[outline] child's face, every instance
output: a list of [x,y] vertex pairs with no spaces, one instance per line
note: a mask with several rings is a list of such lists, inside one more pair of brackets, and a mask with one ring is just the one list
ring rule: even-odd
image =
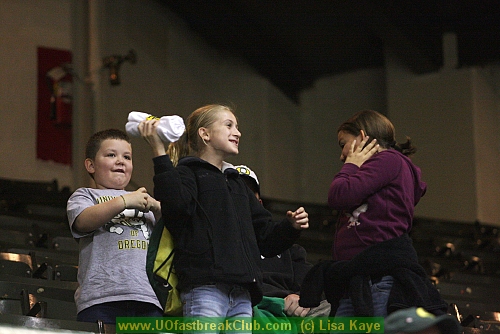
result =
[[95,182],[98,189],[124,189],[128,184],[131,178],[133,168],[132,159],[132,151],[131,144],[124,140],[116,139],[106,139],[101,144],[101,146],[94,160],[86,159],[85,163],[88,172],[92,174]]
[[238,124],[236,118],[232,112],[223,110],[223,111],[218,112],[218,119],[210,126],[208,139],[210,147],[222,156],[237,155],[239,152],[238,147],[241,134],[238,128]]
[[339,131],[338,134],[338,142],[340,147],[342,151],[341,150],[340,160],[344,163],[348,155],[353,141],[356,140],[356,144],[355,145],[354,150],[356,149],[363,138],[361,134],[357,136],[355,136],[350,133],[343,131]]

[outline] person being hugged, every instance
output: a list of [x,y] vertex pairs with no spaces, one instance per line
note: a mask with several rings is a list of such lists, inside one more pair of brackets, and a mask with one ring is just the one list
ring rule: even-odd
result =
[[148,241],[153,226],[161,214],[160,203],[150,196],[144,186],[132,192],[124,190],[130,181],[133,169],[131,144],[127,134],[118,129],[108,129],[95,133],[89,140],[86,147],[85,167],[95,184],[95,188],[79,188],[70,197],[67,204],[67,214],[72,235],[79,243],[78,287],[75,293],[78,321],[91,322],[103,321],[108,324],[115,324],[118,316],[126,317],[139,316],[162,316],[161,306],[150,284],[145,270]]
[[308,215],[303,207],[288,212],[282,222],[273,222],[271,213],[264,208],[231,164],[226,163],[225,159],[238,154],[241,135],[235,115],[229,107],[216,104],[204,106],[191,113],[187,120],[186,131],[178,141],[166,147],[156,132],[157,120],[144,121],[138,126],[142,136],[152,146],[154,157],[154,197],[162,203],[162,216],[168,229],[172,233],[176,247],[174,266],[179,282],[184,316],[203,317],[252,317],[252,305],[256,305],[262,298],[262,276],[258,264],[261,255],[274,256],[289,248],[298,238],[301,230],[308,228]]

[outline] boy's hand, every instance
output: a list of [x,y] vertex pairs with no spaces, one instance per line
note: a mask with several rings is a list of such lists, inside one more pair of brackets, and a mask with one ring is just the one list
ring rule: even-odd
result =
[[289,211],[287,213],[287,218],[291,223],[294,228],[298,230],[302,229],[306,229],[309,227],[308,220],[309,222],[308,215],[308,214],[303,207],[298,208],[295,212]]
[[148,212],[149,211],[148,204],[148,198],[150,197],[148,193],[147,192],[146,188],[142,187],[137,190],[133,192],[122,195],[125,200],[125,209],[137,209],[144,212]]
[[378,152],[380,145],[376,143],[376,139],[372,140],[369,144],[365,145],[369,138],[370,137],[366,136],[357,147],[355,150],[354,148],[356,144],[356,139],[352,143],[349,152],[345,160],[345,163],[351,163],[357,165],[359,168],[366,161],[376,153]]

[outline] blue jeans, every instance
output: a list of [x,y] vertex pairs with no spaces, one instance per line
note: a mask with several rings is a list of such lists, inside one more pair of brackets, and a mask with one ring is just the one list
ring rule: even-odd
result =
[[[221,318],[240,317],[252,317],[252,308],[250,294],[248,290],[238,285],[219,283],[211,285],[196,286],[185,292],[181,292],[181,299],[183,303],[183,313],[185,317],[217,317]],[[243,333],[241,330],[237,333]]]
[[86,322],[91,322],[95,323],[99,320],[103,321],[106,324],[116,324],[116,317],[163,317],[163,311],[154,304],[136,301],[118,301],[116,302],[111,302],[94,305],[87,308],[79,312],[77,316],[77,321]]
[[[393,276],[383,276],[380,280],[373,284],[370,280],[370,282],[374,313],[374,317],[383,317],[387,316],[387,306],[388,300],[393,283]],[[336,312],[335,317],[350,317],[354,316],[354,310],[351,299],[345,298],[340,300],[338,308]]]

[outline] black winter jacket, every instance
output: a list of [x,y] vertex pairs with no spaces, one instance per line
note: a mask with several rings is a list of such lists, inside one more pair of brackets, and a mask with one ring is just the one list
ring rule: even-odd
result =
[[305,276],[313,266],[311,263],[307,262],[307,258],[306,250],[298,244],[295,244],[290,248],[275,257],[261,259],[259,263],[263,276],[263,291],[265,296],[284,298],[290,294],[300,294],[300,287]]
[[400,309],[415,306],[422,307],[432,314],[438,315],[445,314],[447,310],[447,304],[441,297],[439,292],[427,276],[424,269],[418,262],[418,256],[407,233],[402,236],[373,245],[363,251],[348,261],[325,261],[317,264],[307,274],[302,284],[299,305],[303,307],[313,307],[319,305],[323,291],[331,305],[331,315],[334,315],[340,300],[347,292],[352,302],[357,316],[373,316],[373,307],[369,283],[370,277],[381,277],[389,274],[395,279],[389,297],[387,308],[388,314]]
[[273,256],[289,248],[300,235],[300,231],[293,228],[288,220],[284,219],[281,223],[273,223],[271,213],[266,210],[256,198],[235,169],[228,168],[221,172],[218,168],[203,160],[195,157],[187,157],[180,160],[177,167],[173,167],[168,155],[153,158],[155,172],[154,181],[154,197],[162,203],[162,215],[167,227],[174,238],[176,250],[174,261],[174,267],[179,279],[179,290],[188,289],[193,286],[211,284],[222,282],[241,285],[249,289],[253,306],[262,300],[262,277],[257,263],[260,259],[260,255]]

